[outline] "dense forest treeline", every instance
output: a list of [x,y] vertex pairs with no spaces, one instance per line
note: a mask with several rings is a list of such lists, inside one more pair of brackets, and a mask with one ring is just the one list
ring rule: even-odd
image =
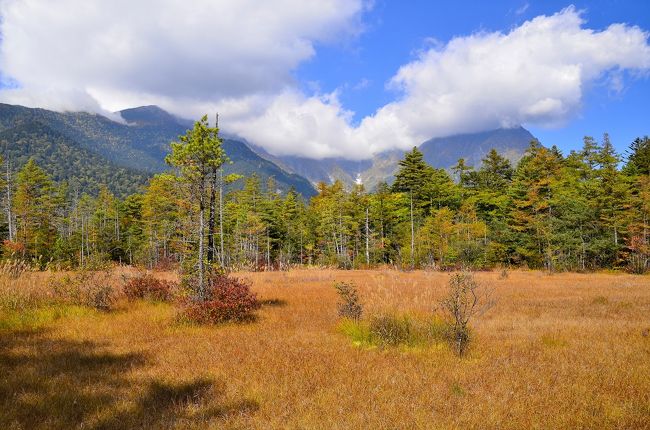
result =
[[[110,261],[151,266],[180,263],[186,270],[197,265],[196,249],[199,245],[206,264],[234,269],[282,269],[301,264],[323,265],[350,268],[387,264],[405,268],[449,269],[461,267],[486,268],[498,266],[580,271],[613,268],[642,273],[650,267],[648,227],[650,212],[650,138],[635,139],[624,158],[615,152],[607,134],[600,142],[586,136],[582,149],[564,156],[556,147],[546,148],[534,140],[516,167],[493,149],[476,170],[459,160],[452,173],[426,165],[417,147],[405,155],[393,185],[383,183],[370,193],[361,184],[348,189],[340,182],[318,184],[318,194],[307,202],[293,190],[280,194],[272,178],[265,184],[256,176],[223,175],[222,164],[227,160],[214,129],[196,129],[194,133],[213,133],[214,157],[220,161],[197,170],[197,160],[180,150],[191,146],[192,139],[171,145],[175,152],[167,158],[174,169],[153,177],[142,191],[119,200],[103,185],[95,196],[74,193],[66,182],[55,183],[33,159],[17,173],[6,167],[2,176],[4,241],[2,258],[26,260],[35,267],[60,266],[90,266]],[[233,181],[243,182],[239,190],[224,186]]]

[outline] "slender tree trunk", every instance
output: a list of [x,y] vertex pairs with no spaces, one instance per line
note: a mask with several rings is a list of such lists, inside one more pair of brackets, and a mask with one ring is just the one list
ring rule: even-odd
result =
[[383,200],[381,201],[380,212],[380,219],[381,241],[381,261],[384,262],[386,261],[385,239],[384,224],[384,223],[384,222]]
[[80,266],[83,267],[84,265],[84,219],[82,214],[81,221],[81,240],[80,259]]
[[119,241],[119,225],[118,227],[119,218],[117,204],[117,199],[114,203],[114,205],[115,215],[113,219],[113,236],[116,242]]
[[270,270],[270,237],[269,232],[267,227],[267,247],[266,260],[267,271]]
[[365,233],[365,246],[366,264],[370,264],[369,242],[369,210],[367,206],[366,208]]
[[414,266],[414,251],[415,247],[414,230],[414,223],[413,204],[413,200],[412,191],[411,189],[410,196],[410,216],[411,238],[411,268],[415,267]]
[[581,254],[582,252],[581,259],[581,267],[582,271],[584,271],[586,267],[586,244],[584,238],[584,236],[582,231],[582,227],[581,225],[580,231],[581,231],[580,235],[581,241]]
[[219,218],[220,240],[220,263],[222,270],[225,265],[225,259],[224,252],[225,254],[224,244],[224,240],[223,219],[224,215],[223,210],[223,169],[221,166],[219,169],[220,176],[219,183]]
[[12,208],[12,180],[11,176],[10,163],[8,159],[6,162],[6,211],[8,224],[8,228],[9,240],[12,242],[16,240],[15,225],[14,227]]
[[644,211],[643,216],[643,269],[644,273],[647,270],[648,266],[648,217]]
[[215,229],[216,195],[216,189],[218,185],[218,178],[216,170],[214,168],[211,174],[211,179],[209,207],[208,232],[208,239],[207,260],[209,264],[213,263],[215,259],[215,247],[214,237],[216,232]]
[[199,188],[199,225],[198,232],[199,236],[198,259],[198,297],[201,301],[204,299],[204,251],[204,232],[205,222],[204,218],[205,206],[204,185],[202,184]]

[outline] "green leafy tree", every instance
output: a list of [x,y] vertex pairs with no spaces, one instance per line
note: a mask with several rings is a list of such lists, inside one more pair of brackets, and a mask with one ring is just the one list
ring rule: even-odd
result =
[[166,157],[166,162],[178,169],[183,179],[190,187],[192,199],[198,206],[198,224],[196,229],[197,243],[197,281],[196,292],[198,300],[203,300],[205,296],[205,274],[206,270],[205,251],[205,231],[206,227],[205,216],[206,207],[208,200],[209,180],[214,171],[220,167],[225,162],[225,154],[222,148],[222,143],[218,135],[218,128],[208,126],[207,114],[195,123],[193,128],[184,135],[179,137],[179,142],[171,142],[171,153]]
[[54,187],[50,178],[31,158],[19,172],[16,179],[16,190],[13,203],[15,209],[17,224],[18,240],[23,244],[25,256],[39,261],[42,267],[50,257],[51,244],[55,243],[56,231],[53,224],[54,204]]

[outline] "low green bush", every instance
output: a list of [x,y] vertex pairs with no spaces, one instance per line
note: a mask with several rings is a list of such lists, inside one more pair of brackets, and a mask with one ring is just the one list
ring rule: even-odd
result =
[[356,346],[375,347],[423,347],[446,342],[447,334],[447,327],[444,321],[437,318],[423,319],[415,318],[409,315],[380,314],[372,317],[367,321],[357,321],[350,319],[343,319],[339,324],[339,331],[350,338]]

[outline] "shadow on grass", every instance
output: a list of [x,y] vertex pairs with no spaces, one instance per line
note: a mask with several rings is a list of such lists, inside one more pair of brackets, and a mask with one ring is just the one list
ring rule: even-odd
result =
[[137,402],[135,406],[126,411],[108,417],[93,427],[97,429],[148,428],[169,428],[180,425],[181,428],[191,424],[197,425],[201,428],[216,420],[226,419],[239,416],[253,414],[259,409],[259,405],[256,401],[248,399],[226,402],[222,400],[224,386],[207,379],[199,379],[186,383],[167,383],[156,381],[150,384],[145,393]]
[[268,306],[269,307],[283,307],[287,306],[287,302],[286,300],[274,298],[275,299],[263,299],[259,301],[262,307]]
[[49,429],[89,428],[94,429],[161,428],[201,424],[253,413],[260,407],[254,400],[245,399],[227,402],[223,399],[224,385],[211,380],[199,378],[189,382],[169,383],[157,380],[145,383],[145,387],[128,377],[132,370],[136,372],[147,365],[146,355],[136,353],[117,354],[105,351],[104,346],[91,342],[81,342],[49,338],[46,330],[25,332],[0,332],[0,428]]

